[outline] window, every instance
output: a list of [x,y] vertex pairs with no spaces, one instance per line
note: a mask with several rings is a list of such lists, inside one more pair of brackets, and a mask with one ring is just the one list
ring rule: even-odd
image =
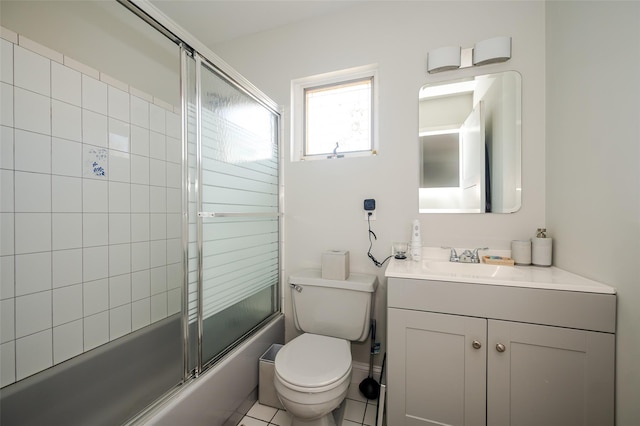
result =
[[376,132],[376,70],[374,66],[362,67],[304,78],[292,81],[292,161],[316,159],[328,159],[375,154],[377,141]]

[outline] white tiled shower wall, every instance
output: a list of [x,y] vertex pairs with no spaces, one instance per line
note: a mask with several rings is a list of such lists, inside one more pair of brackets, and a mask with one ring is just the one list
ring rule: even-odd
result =
[[181,310],[182,260],[181,233],[181,126],[179,110],[167,104],[58,53],[2,28],[0,71],[1,87],[0,213],[1,323],[0,335],[1,385],[5,386],[176,313]]

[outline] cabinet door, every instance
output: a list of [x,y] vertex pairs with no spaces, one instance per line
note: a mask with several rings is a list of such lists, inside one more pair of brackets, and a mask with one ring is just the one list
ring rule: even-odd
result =
[[615,338],[613,334],[502,321],[489,320],[488,331],[487,424],[493,426],[511,425],[526,426],[560,426],[585,425],[602,426],[614,424],[614,368]]
[[485,425],[486,415],[486,323],[486,319],[389,308],[388,313],[388,359],[387,390],[388,424],[393,426],[454,425]]

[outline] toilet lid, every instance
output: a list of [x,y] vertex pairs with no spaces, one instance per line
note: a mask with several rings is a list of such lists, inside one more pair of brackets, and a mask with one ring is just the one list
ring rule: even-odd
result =
[[297,337],[285,345],[278,351],[275,361],[275,369],[281,378],[294,385],[304,387],[317,387],[329,385],[343,377],[349,370],[351,362],[350,344],[347,340],[307,333]]

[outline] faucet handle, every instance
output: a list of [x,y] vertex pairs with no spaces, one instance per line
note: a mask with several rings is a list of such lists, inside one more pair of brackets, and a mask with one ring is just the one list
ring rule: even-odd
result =
[[480,250],[488,250],[488,247],[484,247],[482,248],[475,248],[472,253],[472,259],[475,263],[479,263],[479,259],[478,252]]
[[450,256],[449,261],[452,262],[457,262],[459,261],[459,257],[455,249],[456,248],[445,246],[441,246],[442,249],[450,249]]

